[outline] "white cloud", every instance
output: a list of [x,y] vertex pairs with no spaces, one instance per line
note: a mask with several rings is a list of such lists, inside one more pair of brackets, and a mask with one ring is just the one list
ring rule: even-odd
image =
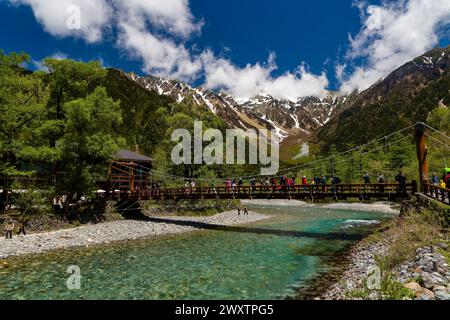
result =
[[[48,72],[49,70],[47,66],[45,65],[43,60],[32,60],[31,63],[34,69],[37,70]],[[54,59],[61,60],[68,59],[69,57],[68,55],[62,52],[58,51],[51,55],[50,57]]]
[[[273,73],[277,68],[272,54],[267,64],[248,65],[244,68],[237,67],[231,61],[217,57],[208,50],[195,57],[185,43],[191,36],[200,32],[203,23],[196,21],[190,10],[188,0],[23,0],[8,0],[14,4],[25,4],[31,6],[37,19],[50,34],[63,37],[73,36],[83,38],[88,42],[100,41],[106,29],[110,27],[117,33],[117,46],[125,50],[126,54],[143,61],[142,71],[160,76],[188,81],[195,79],[202,75],[206,78],[205,85],[211,88],[221,88],[240,98],[246,98],[265,92],[279,98],[294,99],[304,95],[324,95],[328,82],[325,74],[314,75],[307,71],[303,64],[296,70],[274,78]],[[80,6],[82,22],[81,30],[68,30],[67,25],[67,8],[71,5]]]
[[194,34],[200,31],[202,23],[197,23],[190,11],[188,0],[114,0],[114,5],[117,13],[116,20],[118,32],[118,45],[134,56],[142,59],[144,72],[164,77],[188,81],[194,79],[201,69],[201,63],[193,58],[190,52],[185,46],[184,41]]
[[356,37],[350,37],[350,49],[346,55],[347,65],[356,59],[362,58],[367,62],[362,66],[356,66],[350,74],[345,74],[346,65],[340,65],[337,69],[337,77],[342,79],[341,91],[350,92],[354,90],[364,90],[402,65],[436,46],[439,42],[438,31],[444,25],[450,23],[450,0],[402,0],[400,1],[386,1],[381,6],[368,5],[364,2],[357,2],[360,9],[364,8],[365,12],[363,16],[363,27]]
[[[91,43],[100,41],[104,30],[107,26],[107,22],[110,20],[112,11],[106,0],[8,0],[14,5],[27,5],[31,7],[37,21],[42,24],[47,32],[58,37],[66,37],[70,36],[82,38]],[[77,30],[68,28],[68,20],[71,16],[71,12],[67,10],[74,5],[79,7],[81,11],[81,29]]]
[[115,7],[118,9],[117,13],[121,19],[125,19],[129,23],[132,21],[141,23],[143,26],[147,21],[155,28],[157,28],[166,33],[177,35],[187,39],[192,33],[199,32],[202,26],[202,22],[197,23],[194,18],[190,10],[188,0],[114,0]]
[[305,66],[301,65],[294,73],[288,72],[275,78],[272,74],[277,68],[275,61],[275,55],[271,54],[267,63],[263,65],[259,64],[251,65],[249,64],[242,69],[234,65],[228,60],[215,57],[211,51],[204,52],[201,58],[204,65],[205,76],[206,80],[205,84],[207,87],[225,90],[238,99],[245,99],[261,93],[267,93],[277,98],[283,98],[293,100],[303,96],[310,95],[322,96],[326,94],[326,89],[328,82],[326,75],[323,73],[320,75],[314,75],[308,72]]
[[120,34],[118,42],[119,46],[124,48],[129,52],[137,57],[141,58],[144,62],[143,70],[148,73],[160,76],[183,80],[190,80],[194,78],[201,69],[201,62],[193,60],[189,51],[181,44],[177,44],[171,40],[159,38],[153,34],[133,23],[122,21],[120,24]]

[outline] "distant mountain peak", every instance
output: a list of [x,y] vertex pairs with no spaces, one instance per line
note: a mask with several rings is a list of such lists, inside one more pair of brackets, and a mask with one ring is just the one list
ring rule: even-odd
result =
[[345,97],[338,97],[332,92],[326,98],[304,97],[293,101],[286,99],[277,99],[268,93],[263,92],[251,98],[243,99],[236,99],[225,92],[218,92],[202,87],[195,88],[181,81],[169,80],[160,77],[150,76],[142,77],[130,72],[129,78],[138,83],[148,90],[152,90],[160,95],[168,96],[180,103],[187,100],[199,106],[206,107],[212,112],[224,119],[230,127],[243,129],[254,128],[264,128],[277,131],[279,137],[282,141],[291,135],[301,134],[306,139],[309,134],[325,124],[332,118]]

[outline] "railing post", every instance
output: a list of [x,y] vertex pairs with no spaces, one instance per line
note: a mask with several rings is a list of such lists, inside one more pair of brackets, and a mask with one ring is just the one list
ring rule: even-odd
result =
[[[417,181],[413,180],[412,183],[412,193],[413,195],[417,193],[418,191],[418,186]],[[424,184],[423,191],[426,192],[425,182]]]

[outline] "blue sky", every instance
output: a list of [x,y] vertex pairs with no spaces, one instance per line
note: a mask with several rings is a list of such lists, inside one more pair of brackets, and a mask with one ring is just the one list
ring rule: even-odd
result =
[[[160,0],[136,0],[135,3],[154,2],[154,6],[146,9],[145,13],[139,8],[130,15],[142,15],[144,28],[138,25],[139,33],[132,34],[143,38],[135,43],[130,43],[131,33],[120,32],[118,19],[113,12],[99,27],[95,15],[86,18],[95,30],[103,30],[101,36],[93,41],[87,34],[59,32],[51,14],[58,14],[36,4],[36,0],[0,0],[0,48],[7,52],[16,51],[26,51],[36,62],[49,55],[64,54],[71,58],[86,61],[100,58],[105,65],[139,73],[156,73],[163,76],[180,78],[196,85],[204,83],[211,87],[219,87],[241,96],[256,94],[258,90],[273,91],[274,95],[283,96],[283,87],[287,88],[285,97],[289,98],[298,93],[320,93],[322,89],[338,90],[343,88],[358,89],[358,83],[364,82],[367,86],[386,73],[410,59],[437,45],[450,45],[448,29],[450,10],[444,0],[425,0],[434,3],[444,13],[431,17],[426,15],[433,11],[434,7],[422,9],[422,0],[410,0],[402,7],[376,1],[356,2],[352,0],[327,1],[273,0],[244,1],[240,0],[165,0],[180,5],[178,11],[159,13],[158,7]],[[153,47],[141,47],[148,35],[156,36],[158,40],[167,40],[183,52],[174,58],[174,64],[185,65],[187,60],[190,67],[188,72],[170,70],[161,62],[155,62],[155,55],[148,55],[146,51],[158,50]],[[406,44],[399,44],[399,48],[391,48],[396,41],[392,39],[390,30],[401,29],[403,25],[415,26],[408,22],[407,14],[420,15],[423,10],[425,15],[414,20],[432,21],[431,26],[424,27],[422,43],[412,44],[413,50]],[[398,25],[391,18],[392,14],[398,20],[404,19],[405,23]],[[390,48],[380,56],[377,50],[385,47]],[[373,23],[381,25],[383,30],[372,29]],[[184,18],[182,26],[177,24],[178,15]],[[226,75],[216,73],[218,69],[228,70]],[[112,12],[124,11],[114,6],[110,6]],[[156,23],[158,17],[165,20],[163,25]],[[71,3],[80,3],[83,9],[83,0],[75,0]],[[193,29],[181,36],[182,30]],[[436,40],[426,40],[435,34]],[[95,0],[107,3],[111,0]],[[270,55],[274,57],[272,62],[268,60]],[[122,21],[131,20],[129,15]],[[298,71],[303,62],[303,70]],[[416,28],[422,28],[418,22]]]

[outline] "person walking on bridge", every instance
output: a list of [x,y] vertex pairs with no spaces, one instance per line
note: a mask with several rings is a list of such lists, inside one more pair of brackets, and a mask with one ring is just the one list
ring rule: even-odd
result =
[[196,193],[196,184],[195,180],[192,180],[191,183],[191,192],[192,194]]
[[269,189],[270,181],[269,177],[266,177],[265,180],[265,192],[269,192]]
[[238,191],[239,195],[241,193],[241,189],[243,186],[243,179],[241,178],[239,178],[238,183]]
[[327,177],[323,174],[321,178],[320,179],[320,184],[323,185],[322,190],[323,193],[326,193],[327,191],[327,186],[326,188],[327,181]]
[[213,178],[210,183],[210,192],[213,192],[211,193],[215,194],[217,193],[216,190],[216,183],[214,178]]
[[331,181],[332,187],[332,191],[333,193],[337,193],[339,190],[339,185],[341,182],[341,180],[337,175],[333,175]]
[[395,180],[398,182],[399,186],[399,193],[403,195],[407,194],[406,193],[406,183],[407,179],[405,175],[401,170],[399,173],[400,174],[396,176]]
[[190,192],[190,185],[189,180],[186,180],[185,185],[185,193],[187,196]]
[[308,183],[307,177],[304,175],[303,174],[302,179],[303,191],[306,192]]
[[256,191],[256,179],[254,176],[250,181],[251,189],[251,193],[255,193]]
[[[371,181],[370,180],[370,176],[368,172],[366,172],[363,177],[363,181],[365,185],[370,185]],[[364,191],[366,192],[370,192],[370,187],[366,186],[364,186]]]
[[440,183],[438,176],[437,177],[436,173],[433,173],[431,180],[431,183],[434,185],[438,186]]
[[380,193],[384,193],[384,185],[386,182],[384,175],[381,173],[379,173],[377,178],[377,182],[380,186],[379,187]]
[[450,174],[447,175],[443,178],[445,179],[443,179],[446,184],[447,189],[450,189]]
[[225,184],[226,189],[226,193],[229,194],[230,192],[231,186],[231,182],[230,178],[227,178]]

